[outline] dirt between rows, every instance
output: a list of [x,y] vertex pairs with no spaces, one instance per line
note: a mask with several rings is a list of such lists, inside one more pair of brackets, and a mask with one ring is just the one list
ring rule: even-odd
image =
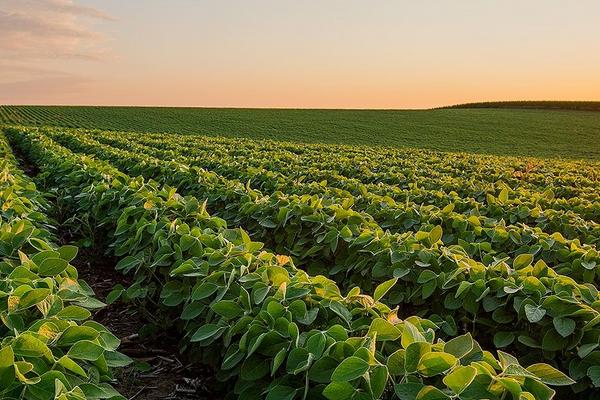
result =
[[[158,324],[154,314],[156,310],[147,310],[139,304],[118,301],[94,312],[92,319],[106,327],[122,341],[118,350],[135,360],[130,366],[115,371],[115,379],[112,384],[121,394],[130,400],[189,400],[220,399],[224,398],[224,386],[215,379],[215,371],[205,365],[193,362],[180,353],[179,347],[180,335],[174,328]],[[114,270],[119,259],[102,253],[105,246],[96,242],[96,246],[88,248],[79,246],[79,253],[72,263],[77,269],[80,276],[94,291],[99,300],[104,301],[115,285],[120,284],[126,287],[131,283],[130,278]],[[68,216],[55,201],[52,217],[56,220],[58,241],[62,244],[75,244],[82,234],[63,227]],[[21,169],[30,177],[36,177],[41,171],[14,145],[12,149]]]

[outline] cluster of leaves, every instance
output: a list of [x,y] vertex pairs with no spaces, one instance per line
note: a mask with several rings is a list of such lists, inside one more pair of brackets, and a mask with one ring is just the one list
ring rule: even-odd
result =
[[[465,154],[443,154],[421,151],[409,153],[405,151],[364,148],[343,148],[333,156],[331,146],[310,146],[240,140],[204,138],[181,135],[169,135],[167,141],[163,136],[120,133],[108,133],[110,138],[122,138],[161,150],[174,158],[184,156],[189,163],[207,168],[228,177],[244,177],[267,191],[274,191],[281,181],[300,180],[311,182],[327,181],[328,185],[350,190],[356,195],[361,195],[352,185],[362,183],[366,192],[394,196],[399,202],[410,198],[422,203],[435,203],[442,207],[453,201],[471,199],[480,202],[480,212],[486,214],[485,204],[489,196],[506,189],[501,199],[505,219],[511,207],[536,206],[542,210],[561,210],[597,219],[598,184],[596,163],[537,160],[535,164],[525,163],[519,159],[488,157]],[[464,207],[473,205],[465,202]]]
[[490,352],[485,351],[467,334],[445,341],[433,337],[437,324],[415,316],[401,318],[380,300],[398,286],[396,277],[379,284],[370,297],[356,287],[343,294],[334,282],[322,276],[312,276],[296,268],[290,258],[265,251],[241,229],[227,229],[222,219],[210,216],[195,197],[181,197],[175,189],[127,176],[106,163],[70,152],[35,130],[9,130],[10,137],[42,167],[46,183],[63,191],[64,201],[70,201],[76,212],[89,215],[98,227],[111,232],[113,252],[122,257],[117,267],[127,273],[134,273],[136,283],[130,288],[118,289],[114,296],[159,298],[164,306],[180,308],[184,331],[192,345],[210,346],[204,357],[221,362],[220,378],[235,381],[234,393],[241,398],[291,399],[295,398],[368,399],[396,396],[401,399],[494,398],[551,399],[554,393],[546,384],[563,385],[573,383],[567,376],[547,364],[535,364],[523,369],[514,357],[499,351],[497,360]]
[[77,255],[77,248],[69,245],[59,247],[53,244],[52,225],[46,214],[47,203],[42,193],[38,192],[33,183],[20,172],[4,138],[0,136],[0,151],[4,157],[0,164],[0,361],[0,397],[4,399],[22,398],[39,400],[54,399],[66,400],[97,399],[124,399],[106,382],[112,380],[111,369],[128,363],[129,359],[116,351],[120,341],[103,326],[89,319],[92,310],[103,306],[86,283],[78,279],[77,271],[70,263]]
[[[383,221],[380,227],[397,231],[428,231],[440,224],[445,232],[443,239],[445,245],[459,244],[468,251],[470,256],[489,264],[493,258],[530,253],[536,255],[558,271],[583,282],[595,283],[596,277],[600,275],[600,257],[595,247],[564,238],[560,233],[549,234],[538,228],[510,225],[492,218],[455,212],[453,203],[440,210],[427,205],[410,208],[400,206],[391,199],[378,196],[371,198],[365,212],[360,208],[355,212],[354,197],[336,197],[330,193],[308,196],[305,192],[296,197],[277,192],[267,197],[235,181],[229,181],[215,174],[196,169],[188,169],[184,164],[152,158],[146,155],[147,149],[128,143],[127,147],[136,151],[121,151],[96,144],[91,140],[75,136],[71,133],[53,134],[70,148],[91,152],[114,163],[128,172],[158,179],[201,197],[208,197],[210,210],[225,210],[217,213],[231,223],[244,226],[261,240],[274,243],[278,250],[289,252],[303,258],[309,257],[316,252],[321,258],[323,251],[314,251],[320,246],[306,247],[311,243],[298,236],[297,232],[303,230],[318,238],[314,225],[318,222],[320,228],[334,226],[339,232],[348,225],[357,226],[354,231],[367,228],[374,230],[381,228],[372,222],[371,214],[377,222]],[[348,224],[345,220],[353,220],[353,224]],[[333,224],[327,224],[333,216]],[[331,237],[334,242],[339,238]]]
[[401,158],[411,158],[417,149],[492,154],[507,156],[562,158],[584,158],[590,160],[600,160],[600,149],[597,144],[597,128],[600,123],[600,113],[560,112],[555,110],[537,111],[496,109],[482,110],[320,110],[160,107],[34,106],[0,105],[0,124],[10,124],[85,128],[136,132],[144,136],[149,132],[181,133],[214,137],[249,138],[260,142],[289,141],[297,143],[326,143],[333,147],[332,152],[343,153],[356,150],[357,146],[372,147],[392,146]]
[[[438,217],[445,225],[422,225],[429,230],[395,234],[383,230],[372,220],[344,204],[312,195],[290,196],[280,193],[263,196],[238,182],[228,181],[212,173],[171,161],[153,159],[131,144],[132,151],[113,149],[88,138],[66,133],[50,134],[72,148],[93,153],[116,164],[128,172],[158,179],[200,197],[207,197],[211,209],[224,210],[216,214],[233,224],[240,224],[266,242],[295,255],[307,269],[337,276],[338,284],[348,289],[354,285],[369,289],[373,283],[398,278],[403,283],[394,287],[385,298],[387,304],[409,303],[412,310],[424,312],[441,326],[447,335],[456,335],[460,324],[466,325],[477,338],[484,340],[492,329],[494,346],[508,348],[520,355],[523,362],[530,363],[543,358],[554,362],[579,382],[575,390],[584,390],[596,379],[593,367],[599,360],[600,316],[597,280],[600,264],[597,251],[592,245],[581,245],[578,240],[568,240],[557,233],[549,234],[537,229],[498,224],[488,218],[462,215],[446,209]],[[457,236],[456,245],[445,245],[453,242],[452,236]],[[433,297],[444,300],[430,304]],[[450,234],[443,234],[449,224]]]
[[[586,196],[586,213],[598,218],[598,184],[584,177],[578,180],[563,178],[566,184],[551,189],[545,181],[523,189],[523,182],[503,181],[505,175],[495,175],[496,180],[483,185],[477,179],[485,180],[484,175],[467,170],[471,176],[467,182],[463,172],[461,177],[452,176],[454,168],[447,172],[447,176],[431,178],[435,173],[427,168],[421,175],[410,177],[409,182],[394,180],[388,184],[383,184],[393,173],[367,175],[359,180],[360,171],[321,170],[314,166],[307,170],[308,161],[295,167],[280,164],[290,159],[274,151],[264,156],[261,150],[236,151],[232,154],[224,154],[225,150],[204,149],[197,144],[180,145],[181,137],[170,136],[158,144],[156,139],[144,139],[130,134],[102,132],[84,132],[104,143],[158,158],[165,162],[177,161],[187,166],[197,166],[208,169],[224,178],[238,180],[267,193],[281,191],[287,194],[313,194],[351,204],[354,210],[368,212],[382,227],[395,231],[402,231],[416,227],[440,214],[453,218],[457,216],[479,219],[481,224],[525,223],[550,234],[557,232],[567,238],[579,239],[583,243],[595,244],[600,236],[600,225],[583,219],[581,215],[574,212],[576,202]],[[338,166],[360,164],[361,160],[348,160],[339,156],[333,158]],[[59,140],[67,140],[72,147],[75,139],[67,133],[57,133]],[[442,182],[448,178],[458,182],[448,188]],[[431,184],[423,186],[423,179],[434,180]],[[350,176],[355,171],[355,177],[342,176],[341,172]],[[461,186],[463,194],[455,193]],[[270,157],[262,162],[255,159]],[[563,188],[575,188],[569,191]],[[212,179],[219,177],[213,174]]]

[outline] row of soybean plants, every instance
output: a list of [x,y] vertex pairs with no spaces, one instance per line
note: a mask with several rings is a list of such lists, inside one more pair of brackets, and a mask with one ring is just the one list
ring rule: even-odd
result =
[[416,399],[451,398],[472,399],[488,398],[551,399],[555,392],[545,384],[565,385],[573,381],[549,365],[537,363],[524,369],[512,355],[498,351],[498,358],[483,349],[467,334],[445,341],[435,338],[436,324],[416,316],[402,316],[379,301],[396,283],[395,279],[383,282],[370,297],[354,287],[344,295],[335,283],[323,276],[312,276],[296,268],[289,257],[279,256],[265,250],[241,229],[227,229],[223,220],[209,215],[202,203],[192,196],[182,197],[175,189],[126,175],[100,160],[72,153],[37,130],[10,130],[6,132],[13,142],[45,172],[42,178],[47,186],[59,188],[64,201],[71,202],[74,212],[88,215],[110,236],[114,253],[122,258],[116,268],[135,274],[136,284],[126,293],[161,300],[162,306],[182,311],[178,321],[192,347],[199,345],[211,349],[202,353],[205,360],[220,363],[219,378],[236,382],[231,396],[242,398],[292,399],[296,398],[361,399],[384,398]]
[[[477,246],[468,246],[468,242],[489,242],[483,246],[493,246],[495,251],[513,252],[528,251],[523,246],[528,245],[536,252],[537,237],[542,237],[552,243],[558,242],[558,247],[580,247],[579,243],[594,243],[600,240],[600,224],[584,221],[576,216],[576,223],[566,220],[563,212],[543,212],[535,208],[526,213],[532,217],[537,216],[531,229],[521,224],[518,227],[505,222],[505,215],[499,213],[500,217],[492,218],[481,214],[481,206],[475,206],[467,211],[457,212],[453,203],[440,208],[433,205],[403,202],[397,202],[388,196],[378,195],[356,187],[346,189],[356,189],[356,195],[348,190],[343,191],[316,183],[299,183],[283,175],[269,171],[261,176],[266,177],[274,186],[264,187],[265,178],[253,185],[258,174],[251,169],[232,177],[227,173],[222,177],[240,180],[269,193],[279,190],[286,194],[311,195],[317,194],[321,197],[333,198],[336,203],[346,204],[358,211],[363,211],[372,216],[381,227],[395,232],[427,230],[436,225],[442,225],[445,232],[444,241],[447,245],[461,243],[472,256],[480,250]],[[152,155],[163,160],[170,160],[189,165],[196,165],[194,161],[178,155],[174,151],[168,152],[141,145],[113,135],[111,140],[96,134],[96,138],[104,143],[126,149],[136,148],[136,152]],[[590,246],[584,246],[583,251],[587,253],[587,260],[582,268],[594,270],[595,252],[590,250]],[[221,161],[221,168],[216,168],[212,171],[220,174],[221,170],[231,165],[230,161],[225,158]],[[561,260],[551,260],[564,263],[572,251],[561,251]],[[579,242],[565,241],[564,236],[579,238]],[[595,275],[593,271],[585,273],[590,282]],[[497,202],[503,202],[500,195]]]
[[[125,151],[105,146],[92,139],[75,132],[61,132],[51,135],[74,150],[94,152],[130,172],[164,180],[170,184],[194,190],[195,195],[208,198],[211,210],[224,210],[220,214],[231,223],[241,224],[254,233],[265,233],[257,236],[263,241],[274,242],[274,248],[280,251],[286,251],[301,258],[314,257],[315,250],[319,250],[312,238],[323,232],[322,250],[315,254],[321,258],[336,252],[340,238],[351,241],[353,231],[357,236],[366,228],[374,230],[386,229],[394,233],[412,231],[418,238],[426,239],[429,231],[439,226],[443,229],[442,241],[447,245],[459,245],[471,257],[489,264],[496,258],[529,253],[553,266],[557,272],[565,274],[580,281],[597,283],[600,276],[600,258],[594,246],[566,239],[559,233],[548,234],[538,228],[510,225],[485,217],[468,216],[454,212],[451,207],[435,210],[430,207],[421,207],[417,210],[391,206],[383,207],[384,201],[373,197],[366,207],[356,204],[353,197],[341,196],[322,187],[320,193],[298,193],[290,196],[286,193],[275,192],[267,197],[236,180],[231,180],[200,169],[186,168],[185,159],[172,160],[148,157],[154,153],[146,147],[129,142],[121,143]],[[284,185],[281,190],[290,190],[292,185]],[[415,222],[410,225],[405,224],[407,218]],[[180,170],[180,174],[170,174],[174,170]],[[345,227],[351,232],[344,236]],[[331,221],[327,220],[333,215],[337,216]],[[347,216],[339,219],[339,213]],[[307,237],[299,237],[303,231]]]
[[[549,161],[537,160],[534,164],[511,158],[397,149],[371,149],[364,147],[350,151],[348,147],[311,145],[317,150],[312,152],[280,150],[284,145],[273,143],[268,146],[256,141],[253,147],[248,140],[225,139],[200,138],[196,136],[172,135],[170,140],[183,147],[182,151],[194,153],[215,160],[234,157],[257,168],[268,166],[270,170],[280,171],[290,176],[311,174],[313,180],[330,180],[337,175],[352,179],[356,179],[365,184],[391,184],[400,189],[412,189],[414,185],[427,191],[455,192],[462,197],[474,197],[485,201],[485,194],[499,191],[504,185],[513,190],[511,200],[528,202],[535,194],[544,192],[551,188],[552,196],[544,196],[542,204],[545,208],[565,209],[571,212],[579,208],[589,216],[594,211],[593,202],[598,200],[599,178],[597,170],[598,163],[575,161]],[[147,143],[161,144],[162,140],[155,135],[153,140]],[[310,146],[287,144],[294,149],[303,148]],[[499,190],[497,182],[502,182]],[[222,144],[216,142],[229,141]]]
[[[144,152],[165,159],[183,159],[186,164],[208,169],[231,179],[239,179],[266,192],[282,190],[288,193],[305,193],[320,194],[324,191],[335,191],[336,195],[353,199],[355,206],[377,214],[382,207],[387,215],[389,208],[397,211],[393,219],[386,219],[384,223],[391,228],[404,229],[418,222],[414,217],[422,212],[424,207],[431,208],[433,213],[449,207],[465,216],[462,223],[470,216],[482,216],[496,221],[503,220],[512,223],[523,223],[540,228],[549,233],[558,232],[568,238],[579,238],[581,242],[596,243],[600,235],[600,223],[586,220],[574,212],[571,203],[566,209],[554,209],[544,203],[554,199],[555,193],[545,185],[543,190],[529,192],[525,201],[523,196],[517,201],[512,199],[515,194],[507,183],[496,183],[486,190],[480,189],[470,193],[473,197],[462,197],[454,192],[444,192],[442,180],[437,182],[434,188],[423,188],[420,184],[410,184],[408,189],[396,184],[385,184],[381,182],[365,184],[355,177],[349,178],[342,176],[336,171],[318,169],[307,161],[290,173],[290,166],[272,165],[274,159],[284,158],[273,153],[265,164],[256,164],[254,160],[263,156],[260,151],[242,154],[235,153],[231,156],[209,147],[203,150],[192,145],[186,146],[172,142],[180,140],[176,135],[169,135],[167,140],[147,140],[139,135],[102,132],[99,140],[115,146],[129,146],[132,141],[144,147]],[[595,215],[600,214],[600,207],[596,201],[595,208]],[[597,190],[586,190],[598,199]],[[307,171],[305,164],[311,166]],[[463,187],[470,186],[462,182]]]
[[103,326],[89,319],[92,310],[103,306],[86,283],[78,278],[77,270],[70,263],[77,255],[77,248],[69,245],[57,246],[55,238],[55,228],[47,213],[49,205],[45,197],[19,169],[4,136],[0,136],[0,266],[0,398],[5,399],[59,399],[64,400],[97,399],[123,399],[108,382],[113,379],[111,369],[128,364],[129,359],[116,351],[120,341]]
[[[486,265],[469,257],[460,246],[445,246],[442,240],[443,232],[439,227],[426,232],[391,234],[375,227],[374,223],[356,226],[357,234],[339,224],[349,224],[345,219],[334,216],[322,215],[313,221],[294,216],[298,220],[294,226],[311,223],[321,231],[306,228],[305,251],[309,252],[316,244],[331,251],[331,257],[321,250],[314,259],[324,261],[323,272],[336,277],[340,285],[367,287],[373,283],[396,278],[402,283],[389,291],[384,300],[389,304],[401,304],[413,311],[424,312],[444,328],[447,334],[456,334],[457,329],[468,330],[483,340],[490,337],[489,331],[494,331],[494,344],[498,347],[508,347],[522,356],[523,362],[532,362],[543,357],[552,360],[580,381],[580,390],[588,387],[595,376],[593,367],[598,357],[598,292],[595,286],[579,283],[571,277],[559,274],[542,260],[535,261],[531,253],[520,254],[512,259],[500,258]],[[199,170],[152,158],[140,153],[110,148],[83,136],[78,137],[61,134],[50,134],[74,149],[92,152],[98,157],[107,159],[130,173],[149,176],[179,187],[180,191],[197,194],[201,198],[208,197],[210,209],[216,205],[215,198],[230,204],[237,215],[249,210],[247,226],[257,216],[266,212],[277,213],[281,210],[281,202],[269,203],[244,191],[244,185],[240,184],[234,187],[220,186],[214,174],[199,175]],[[262,228],[272,243],[290,232],[284,230]],[[327,236],[332,231],[339,232],[339,242],[332,251],[330,243],[318,238]],[[245,199],[245,203],[233,203],[236,195]],[[432,303],[430,299],[438,297],[444,300]],[[292,240],[299,238],[297,232]]]

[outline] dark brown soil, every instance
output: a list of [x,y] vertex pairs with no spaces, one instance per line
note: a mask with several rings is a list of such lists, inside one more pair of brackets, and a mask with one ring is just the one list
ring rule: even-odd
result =
[[[179,353],[180,334],[166,322],[165,316],[157,310],[150,310],[137,303],[118,301],[95,312],[92,319],[106,327],[122,341],[119,351],[132,358],[134,362],[129,366],[116,371],[114,386],[120,393],[129,399],[166,400],[182,399],[187,400],[223,398],[218,389],[220,386],[216,380],[214,371],[202,364],[194,363]],[[104,235],[100,234],[93,248],[80,247],[79,253],[73,262],[78,271],[80,277],[92,287],[98,299],[104,301],[113,288],[119,284],[127,288],[132,282],[130,278],[115,270],[118,258],[105,254],[100,250],[106,248],[106,243],[101,243]],[[61,230],[61,243],[74,243],[77,239],[77,233]]]
[[[179,353],[178,339],[179,335],[175,330],[157,328],[145,310],[140,306],[133,303],[117,302],[101,309],[94,314],[93,319],[105,326],[123,342],[118,350],[135,360],[133,364],[117,372],[115,388],[129,399],[167,400],[176,399],[218,399],[223,397],[218,390],[219,385],[214,377],[215,373],[207,366],[192,363]],[[117,259],[109,256],[98,254],[88,249],[82,249],[74,261],[80,275],[95,291],[98,298],[102,301],[115,285],[120,284],[126,287],[130,283],[126,277],[114,270]]]

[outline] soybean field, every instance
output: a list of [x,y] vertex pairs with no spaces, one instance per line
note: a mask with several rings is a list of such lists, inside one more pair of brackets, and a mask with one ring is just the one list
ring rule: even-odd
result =
[[[228,108],[132,107],[52,106],[0,106],[0,123],[42,126],[46,125],[68,127],[140,132],[158,132],[266,140],[290,141],[304,143],[317,143],[415,148],[455,152],[465,152],[497,155],[600,160],[600,102],[566,103],[548,102],[540,105],[544,109],[532,109],[529,103],[513,105],[510,109],[503,103],[491,103],[497,108],[476,108],[491,106],[485,103],[469,105],[470,109],[395,110],[232,109]],[[572,111],[573,107],[581,107],[582,111]]]
[[0,398],[46,399],[207,398],[286,400],[302,399],[501,400],[597,399],[600,392],[600,214],[600,114],[582,111],[514,110],[445,110],[390,112],[249,110],[137,109],[124,119],[125,108],[33,107],[1,107],[0,222]]

